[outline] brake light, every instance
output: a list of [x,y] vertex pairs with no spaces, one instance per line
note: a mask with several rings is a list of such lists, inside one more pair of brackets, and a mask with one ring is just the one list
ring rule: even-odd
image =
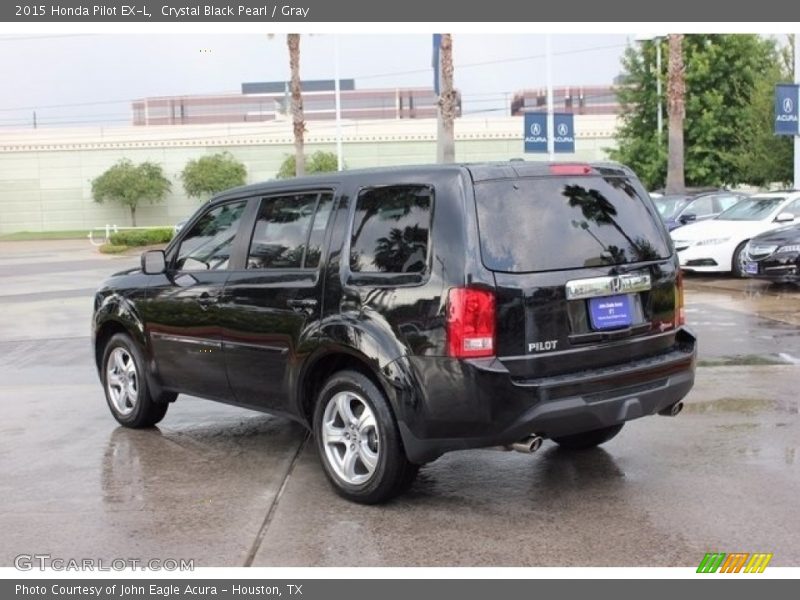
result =
[[678,270],[676,275],[675,296],[675,327],[679,327],[685,324],[684,296],[683,275],[682,270]]
[[581,164],[553,164],[549,166],[551,175],[587,175],[591,173],[592,169],[589,165]]
[[448,292],[446,327],[448,351],[448,355],[455,358],[470,358],[494,356],[495,338],[495,298],[493,293],[488,291],[468,288],[453,288]]

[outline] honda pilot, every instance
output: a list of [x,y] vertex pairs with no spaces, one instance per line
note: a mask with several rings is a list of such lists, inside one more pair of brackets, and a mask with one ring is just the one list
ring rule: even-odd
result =
[[124,426],[139,428],[156,425],[181,393],[290,417],[312,430],[324,472],[339,495],[364,504],[385,501],[408,488],[420,466],[450,451],[493,446],[532,452],[547,438],[567,449],[590,448],[614,438],[627,421],[654,414],[676,415],[695,378],[696,340],[684,324],[682,282],[676,254],[651,199],[631,170],[617,164],[513,163],[445,165],[349,171],[247,186],[224,192],[200,208],[165,249],[145,252],[139,268],[114,275],[96,291],[92,333],[97,367],[111,414]]

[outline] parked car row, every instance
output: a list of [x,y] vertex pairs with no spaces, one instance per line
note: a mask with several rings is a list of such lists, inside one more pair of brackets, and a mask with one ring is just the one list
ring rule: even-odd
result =
[[713,218],[748,196],[744,193],[719,190],[692,195],[665,195],[654,198],[655,203],[661,217],[667,227],[670,231],[692,222],[705,220]]
[[800,191],[783,191],[750,195],[724,190],[718,190],[689,195],[656,195],[654,202],[665,225],[671,234],[683,271],[703,273],[730,273],[738,277],[756,277],[780,282],[799,281],[800,265]]

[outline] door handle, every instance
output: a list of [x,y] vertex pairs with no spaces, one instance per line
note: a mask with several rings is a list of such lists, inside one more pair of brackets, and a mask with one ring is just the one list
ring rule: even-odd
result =
[[287,304],[291,309],[301,311],[308,311],[314,309],[318,303],[316,299],[287,299]]

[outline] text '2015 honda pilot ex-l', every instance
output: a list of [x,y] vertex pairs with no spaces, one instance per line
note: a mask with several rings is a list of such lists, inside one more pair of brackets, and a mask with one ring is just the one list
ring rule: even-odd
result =
[[626,421],[656,413],[674,416],[694,381],[696,338],[684,327],[681,280],[677,259],[654,205],[632,172],[616,164],[513,163],[427,166],[343,172],[244,187],[225,192],[200,208],[165,250],[144,253],[141,268],[111,276],[96,293],[93,327],[96,362],[110,409],[121,425],[147,427],[160,421],[179,392],[295,418],[312,430],[326,476],[342,496],[368,504],[395,496],[410,484],[420,466],[451,450],[498,446],[533,452],[547,438],[568,449],[589,448],[615,437]]

